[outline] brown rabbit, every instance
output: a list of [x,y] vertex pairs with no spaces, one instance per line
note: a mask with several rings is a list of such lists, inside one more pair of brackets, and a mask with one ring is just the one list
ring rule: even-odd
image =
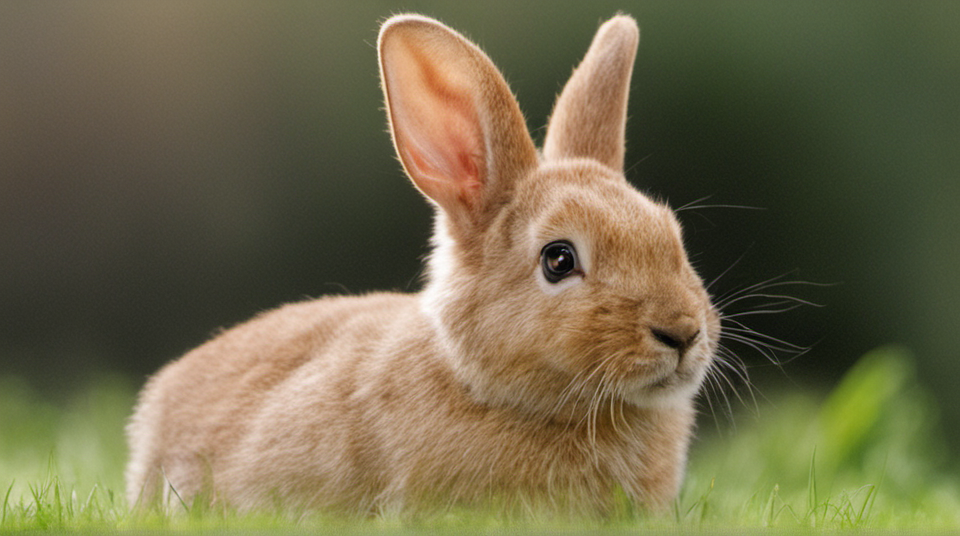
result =
[[539,156],[516,101],[498,70],[478,47],[440,22],[416,15],[400,15],[382,25],[378,44],[382,82],[393,140],[404,169],[419,190],[436,205],[436,226],[425,289],[418,294],[379,293],[356,297],[331,297],[280,307],[229,330],[163,368],[145,387],[128,428],[131,456],[126,475],[130,504],[201,499],[241,509],[281,507],[367,514],[492,505],[509,513],[534,507],[572,514],[605,515],[626,495],[640,508],[664,509],[678,494],[695,415],[693,400],[714,357],[720,320],[682,245],[680,226],[671,210],[635,191],[623,177],[625,119],[629,85],[639,34],[634,19],[620,14],[601,26],[587,54],[558,99]]

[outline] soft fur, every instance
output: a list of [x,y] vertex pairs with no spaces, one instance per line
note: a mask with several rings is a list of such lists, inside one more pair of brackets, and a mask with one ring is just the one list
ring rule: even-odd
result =
[[[664,509],[678,494],[695,414],[693,400],[712,361],[719,335],[718,315],[684,251],[680,228],[671,210],[635,191],[623,177],[625,117],[630,78],[639,34],[634,20],[621,14],[601,26],[585,58],[561,93],[550,121],[542,156],[535,150],[517,103],[499,72],[479,48],[441,23],[414,14],[391,17],[382,27],[379,40],[381,74],[396,151],[410,179],[438,209],[427,283],[422,293],[333,297],[284,306],[229,330],[163,368],[146,385],[128,428],[131,456],[126,476],[130,504],[201,500],[243,509],[283,507],[356,513],[419,512],[440,508],[489,505],[509,511],[531,508],[595,515],[610,514],[624,495],[641,508]],[[559,238],[573,243],[580,258],[580,273],[550,284],[541,273],[541,248]]]

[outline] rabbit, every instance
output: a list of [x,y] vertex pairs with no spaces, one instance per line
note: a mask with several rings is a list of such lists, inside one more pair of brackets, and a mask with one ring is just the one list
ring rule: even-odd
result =
[[389,293],[327,297],[283,306],[225,331],[161,369],[145,384],[127,428],[131,459],[125,472],[130,505],[212,504],[242,511],[277,508],[361,515],[407,514],[484,507],[504,512],[550,511],[572,515],[609,516],[625,503],[639,511],[662,512],[672,504],[681,484],[696,416],[695,398],[712,363],[720,334],[719,315],[685,251],[678,219],[669,207],[638,192],[624,177],[626,108],[639,31],[633,18],[620,13],[601,25],[586,55],[556,99],[541,152],[536,148],[516,100],[500,72],[478,46],[444,24],[423,16],[403,13],[383,22],[378,39],[379,66],[392,141],[405,173],[435,209],[435,226],[423,289],[417,294]]

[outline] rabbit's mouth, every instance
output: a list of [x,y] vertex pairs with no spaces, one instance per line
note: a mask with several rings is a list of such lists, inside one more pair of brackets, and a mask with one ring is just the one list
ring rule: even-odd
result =
[[652,359],[647,356],[637,355],[633,357],[633,362],[627,372],[626,380],[636,388],[647,389],[667,386],[675,382],[674,376],[678,371],[679,362],[666,356],[658,355]]
[[648,362],[634,368],[630,377],[626,379],[621,392],[625,394],[624,399],[639,406],[661,405],[677,398],[693,397],[698,390],[703,374],[702,367],[678,366],[676,362],[670,362],[666,360],[660,360],[655,363]]
[[643,385],[642,389],[646,394],[661,393],[668,391],[679,386],[686,384],[688,380],[687,375],[675,370],[665,375],[660,377]]
[[646,389],[655,391],[660,390],[666,389],[677,384],[678,377],[674,374],[671,374],[646,386]]
[[677,387],[684,386],[694,382],[696,376],[693,371],[677,369],[670,374],[646,386],[645,389],[655,392],[662,391]]

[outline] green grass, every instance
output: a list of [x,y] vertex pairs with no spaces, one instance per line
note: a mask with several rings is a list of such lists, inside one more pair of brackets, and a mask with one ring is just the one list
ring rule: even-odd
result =
[[679,507],[681,523],[697,518],[710,526],[767,526],[832,528],[935,529],[960,529],[960,496],[955,475],[944,474],[947,453],[936,422],[936,406],[916,382],[909,353],[895,348],[883,348],[865,355],[825,399],[798,392],[786,393],[759,407],[758,418],[738,417],[739,427],[718,437],[705,438],[695,449],[691,469]]
[[134,399],[134,385],[121,378],[104,378],[81,390],[65,404],[52,405],[16,379],[0,380],[0,532],[45,531],[115,532],[120,531],[315,532],[343,534],[471,533],[624,532],[630,531],[732,533],[775,528],[779,531],[800,532],[847,530],[911,530],[920,532],[960,530],[960,491],[956,476],[944,471],[947,455],[936,423],[936,407],[916,381],[908,352],[886,347],[865,355],[832,392],[824,396],[797,391],[781,393],[755,405],[744,405],[733,420],[719,415],[716,427],[707,417],[691,454],[690,468],[684,489],[671,514],[653,519],[628,515],[597,525],[528,521],[506,521],[488,513],[469,512],[416,521],[377,519],[358,521],[315,516],[237,515],[202,508],[170,515],[151,514],[132,516],[122,496],[122,471],[125,460],[122,427]]

